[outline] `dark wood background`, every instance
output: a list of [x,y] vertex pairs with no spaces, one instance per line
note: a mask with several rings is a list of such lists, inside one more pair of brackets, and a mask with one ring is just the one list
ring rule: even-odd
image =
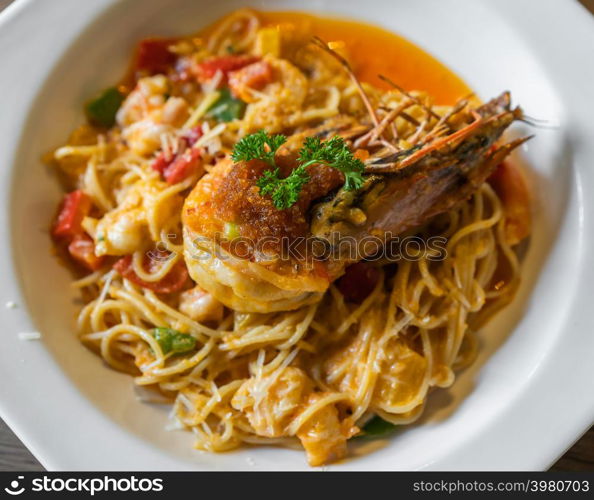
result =
[[[12,432],[0,418],[0,471],[34,471],[45,470],[42,466]],[[558,471],[585,471],[594,472],[594,426],[554,464],[551,470]],[[594,14],[594,0],[580,0],[582,4]],[[0,0],[0,10],[1,10],[14,0]]]

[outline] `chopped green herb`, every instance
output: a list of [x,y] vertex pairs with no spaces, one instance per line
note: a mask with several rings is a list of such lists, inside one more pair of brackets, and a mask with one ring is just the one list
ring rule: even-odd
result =
[[239,228],[237,224],[232,222],[225,222],[223,231],[224,235],[227,240],[231,241],[239,237],[240,237],[240,233]]
[[177,354],[185,353],[194,349],[196,345],[196,339],[191,335],[182,333],[174,329],[163,327],[156,327],[151,333],[153,337],[157,340],[164,354],[172,353]]
[[376,415],[369,420],[362,428],[363,433],[362,436],[366,436],[375,437],[383,436],[390,433],[396,429],[396,425],[386,421]]
[[212,104],[207,113],[207,117],[214,118],[220,122],[228,122],[242,117],[245,110],[245,103],[241,100],[234,97],[228,88],[226,88],[222,90],[221,89],[219,98]]
[[280,169],[276,166],[275,159],[276,152],[288,139],[283,135],[269,135],[263,130],[242,138],[235,146],[232,156],[233,161],[237,162],[242,161],[261,160],[266,162],[275,169],[265,171],[257,182],[261,196],[270,195],[275,207],[279,209],[286,209],[295,204],[304,185],[308,182],[310,178],[305,168],[314,164],[324,164],[342,172],[345,177],[344,190],[355,190],[361,187],[363,179],[364,164],[351,153],[343,139],[337,136],[323,142],[318,138],[307,138],[299,154],[299,164],[287,178],[280,178]]
[[261,195],[271,195],[272,201],[276,208],[281,209],[285,209],[290,207],[296,203],[302,188],[310,179],[306,171],[304,166],[300,165],[292,171],[288,177],[281,179],[279,175],[280,171],[278,167],[273,171],[267,171],[257,180],[257,185],[260,189]]
[[97,126],[106,127],[110,127],[115,124],[116,114],[125,98],[116,88],[112,87],[105,90],[97,97],[87,103],[86,108],[87,117],[90,123]]
[[196,339],[192,336],[188,334],[183,334],[179,333],[172,336],[171,351],[175,353],[182,353],[190,351],[194,349],[196,345]]
[[276,166],[275,159],[276,152],[287,140],[286,136],[282,135],[268,135],[263,129],[257,132],[244,137],[235,145],[232,155],[233,162],[256,160],[264,160],[272,166]]
[[323,142],[317,137],[309,137],[305,139],[304,145],[300,151],[299,158],[302,165],[306,166],[318,163],[325,164],[342,172],[345,177],[345,182],[344,186],[346,190],[355,190],[360,188],[363,182],[362,174],[364,170],[364,166],[363,162],[354,156],[343,139],[337,136]]

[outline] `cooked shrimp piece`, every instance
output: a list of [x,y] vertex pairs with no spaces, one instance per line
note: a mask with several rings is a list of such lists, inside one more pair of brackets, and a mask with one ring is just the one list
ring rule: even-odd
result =
[[180,98],[171,98],[167,99],[166,95],[169,90],[169,84],[167,79],[163,74],[140,79],[135,89],[129,94],[117,113],[116,118],[118,124],[122,129],[122,136],[126,141],[133,152],[137,154],[146,156],[151,154],[160,148],[163,135],[175,133],[175,125],[182,124],[188,113],[188,107],[186,101]]
[[277,210],[269,199],[260,196],[256,181],[267,166],[262,162],[252,161],[235,165],[226,158],[201,179],[185,201],[183,213],[185,259],[192,278],[205,290],[228,307],[244,312],[266,312],[295,309],[318,301],[329,284],[330,272],[324,264],[305,259],[305,248],[300,248],[299,243],[308,233],[307,209],[311,200],[322,196],[341,182],[341,174],[329,168],[315,166],[310,169],[311,181],[305,186],[299,203],[287,210]]
[[180,97],[170,97],[165,103],[162,113],[162,121],[163,123],[172,125],[179,128],[187,119],[189,115],[189,106],[187,101]]
[[[427,133],[420,143],[403,151],[387,154],[385,148],[370,155],[366,161],[368,174],[359,190],[337,189],[344,180],[343,174],[330,167],[318,165],[308,167],[309,181],[303,187],[295,204],[280,211],[269,198],[261,194],[256,182],[269,167],[267,162],[256,160],[235,164],[225,158],[208,174],[201,179],[186,200],[183,213],[185,256],[190,274],[199,285],[228,307],[245,312],[266,312],[295,309],[319,300],[331,282],[340,276],[349,264],[367,257],[366,251],[378,247],[362,244],[370,237],[394,236],[422,224],[471,196],[485,181],[497,166],[524,138],[499,147],[496,142],[511,123],[522,116],[520,109],[512,109],[510,97],[507,93],[484,105],[466,112],[458,129],[452,128],[447,135]],[[337,119],[331,119],[326,134],[339,134],[355,142],[362,141],[369,147],[375,127],[355,127],[351,134]],[[308,134],[323,135],[324,131],[318,128],[300,135],[300,139],[288,141],[285,153],[276,155],[279,168],[287,176],[295,166],[294,145]],[[315,253],[306,240],[312,236],[332,249],[331,255],[325,259],[310,259]],[[285,246],[305,252],[309,259],[293,254],[285,256]],[[314,203],[324,196],[326,201]]]
[[250,133],[262,129],[272,133],[282,131],[286,126],[288,117],[299,112],[306,98],[308,90],[308,81],[301,71],[287,60],[270,57],[266,57],[262,60],[271,68],[272,76],[267,75],[260,81],[269,82],[260,90],[250,92],[251,97],[243,119],[244,133]]
[[[231,402],[232,406],[246,414],[250,423],[258,435],[271,438],[290,437],[294,431],[290,429],[290,425],[306,409],[315,405],[329,394],[320,392],[313,392],[313,383],[301,368],[287,367],[280,372],[276,371],[269,375],[261,377],[253,376],[244,383],[235,394]],[[329,404],[321,407],[301,425],[296,434],[306,451],[310,465],[315,466],[330,462],[344,457],[347,449],[346,444],[348,439],[357,433],[358,429],[347,419],[341,421],[335,405]]]
[[[358,242],[370,236],[397,235],[407,230],[420,226],[432,217],[448,210],[461,201],[468,199],[489,177],[495,169],[511,151],[526,141],[525,137],[500,146],[496,144],[509,125],[523,116],[519,108],[512,109],[509,92],[467,113],[468,122],[462,124],[460,128],[440,137],[428,133],[416,146],[388,154],[372,155],[366,162],[366,172],[370,173],[360,190],[355,192],[342,189],[331,199],[312,208],[312,234],[329,242],[349,237]],[[359,259],[366,257],[364,246],[356,253]]]
[[117,122],[120,127],[124,128],[144,119],[152,112],[162,108],[166,101],[165,96],[169,89],[169,84],[167,78],[163,75],[156,75],[156,76],[141,78],[132,92],[128,95],[118,111],[116,117]]
[[195,321],[200,322],[220,322],[223,316],[224,311],[223,304],[217,300],[207,292],[198,286],[184,292],[180,296],[179,310]]
[[129,210],[115,210],[105,215],[100,221],[97,226],[96,232],[97,236],[96,251],[97,255],[125,255],[130,254],[142,248],[145,240],[148,234],[145,217],[143,210],[139,208],[132,208]]
[[288,367],[283,369],[280,373],[276,372],[263,377],[253,376],[244,383],[235,394],[231,402],[234,408],[245,413],[250,423],[258,435],[268,437],[281,437],[287,435],[287,427],[300,409],[308,394],[312,389],[312,382],[300,368]]
[[127,190],[121,193],[118,206],[104,215],[93,229],[97,255],[126,255],[145,248],[147,241],[158,241],[160,235],[151,230],[151,221],[158,222],[166,220],[179,209],[182,203],[181,196],[175,195],[167,199],[167,203],[155,203],[155,199],[159,197],[168,184],[154,180],[140,181]]
[[135,123],[126,128],[122,133],[122,137],[126,140],[131,150],[135,153],[143,156],[147,156],[153,153],[159,149],[161,145],[161,137],[166,134],[172,133],[174,129],[170,125],[157,123],[150,119],[146,119]]
[[[347,455],[347,440],[358,432],[358,428],[347,419],[340,421],[337,408],[331,404],[323,407],[319,410],[301,426],[297,434],[307,454],[308,462],[311,466],[318,466],[339,460]],[[311,393],[304,405],[310,406],[315,404],[327,394],[321,393]]]
[[392,340],[384,347],[385,353],[384,365],[378,377],[371,403],[372,407],[377,408],[392,414],[406,413],[413,410],[422,403],[428,386],[425,375],[427,367],[427,359],[411,349],[399,340]]

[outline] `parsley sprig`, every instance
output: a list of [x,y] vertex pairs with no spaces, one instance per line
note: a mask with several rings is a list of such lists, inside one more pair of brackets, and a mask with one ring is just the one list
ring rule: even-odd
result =
[[264,160],[272,166],[276,166],[275,161],[275,155],[277,151],[287,140],[286,136],[282,135],[268,135],[263,129],[257,132],[243,137],[235,146],[232,155],[233,162],[256,160]]
[[258,179],[257,185],[260,189],[260,195],[270,195],[272,199],[274,206],[279,209],[285,209],[291,207],[297,202],[300,193],[304,185],[311,179],[302,164],[292,171],[290,175],[284,179],[280,177],[280,171],[278,167],[271,171],[265,171],[262,176]]
[[342,172],[345,177],[345,189],[349,191],[359,189],[363,182],[362,174],[364,169],[364,165],[362,161],[357,158],[352,154],[344,140],[337,136],[335,136],[329,140],[323,143],[319,137],[309,137],[305,139],[303,147],[300,151],[299,158],[301,165],[306,166],[317,163],[321,164],[325,164]]
[[363,179],[364,164],[352,154],[344,140],[337,136],[325,141],[315,137],[306,138],[298,156],[299,165],[286,178],[281,178],[280,171],[275,161],[276,152],[288,139],[283,135],[270,135],[263,130],[242,138],[236,145],[232,154],[233,162],[256,160],[263,160],[275,169],[265,171],[257,181],[261,196],[270,195],[275,207],[279,209],[286,209],[296,204],[303,186],[311,179],[305,168],[314,164],[323,164],[341,171],[345,177],[344,189],[349,190],[355,190],[361,187]]

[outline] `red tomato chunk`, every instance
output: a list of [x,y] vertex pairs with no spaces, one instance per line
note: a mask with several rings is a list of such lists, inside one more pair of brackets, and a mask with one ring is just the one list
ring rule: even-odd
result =
[[[185,263],[181,260],[177,262],[166,276],[160,280],[155,282],[148,282],[141,279],[134,271],[132,260],[132,256],[128,255],[118,260],[114,265],[114,269],[125,278],[134,283],[157,293],[166,294],[173,293],[181,290],[188,283],[189,275]],[[147,257],[142,264],[148,272],[163,264]]]
[[166,73],[171,66],[176,62],[176,55],[169,51],[169,46],[176,41],[173,39],[149,38],[141,41],[138,46],[134,68],[137,72],[146,72],[152,74]]
[[214,57],[208,59],[197,65],[196,70],[197,77],[200,82],[206,82],[213,78],[218,71],[222,72],[224,81],[226,81],[229,73],[238,70],[259,60],[260,58],[256,56],[242,55],[230,55],[228,56]]
[[530,192],[523,175],[521,171],[513,162],[506,160],[500,164],[488,180],[491,185],[503,203],[506,217],[505,230],[506,238],[509,244],[515,245],[531,234],[531,213]]
[[92,201],[90,197],[81,190],[77,190],[65,195],[59,212],[52,230],[52,234],[57,241],[67,245],[67,250],[74,261],[89,270],[94,271],[98,270],[104,263],[104,257],[99,257],[95,255],[95,247],[94,242],[90,236],[86,234],[82,226],[83,218],[88,215],[92,207]]
[[92,204],[91,198],[81,190],[77,190],[65,195],[57,218],[52,231],[53,236],[57,238],[71,239],[84,232],[81,225],[83,218],[89,214]]
[[273,75],[271,66],[265,61],[259,61],[242,68],[229,74],[229,87],[235,96],[247,102],[253,101],[253,98],[248,89],[253,89],[258,90],[262,88],[273,80]]
[[156,158],[152,165],[153,169],[161,173],[168,184],[175,184],[184,180],[200,170],[202,167],[202,163],[201,159],[202,155],[201,150],[197,148],[189,148],[182,154],[176,155],[168,160],[162,151]]
[[68,250],[73,259],[80,264],[91,271],[95,271],[101,268],[105,260],[103,256],[99,257],[95,255],[95,247],[94,242],[88,235],[83,233],[74,237],[68,246]]
[[348,267],[345,273],[337,282],[337,286],[347,302],[362,303],[371,293],[377,284],[380,277],[380,272],[377,268],[366,262],[359,262]]

